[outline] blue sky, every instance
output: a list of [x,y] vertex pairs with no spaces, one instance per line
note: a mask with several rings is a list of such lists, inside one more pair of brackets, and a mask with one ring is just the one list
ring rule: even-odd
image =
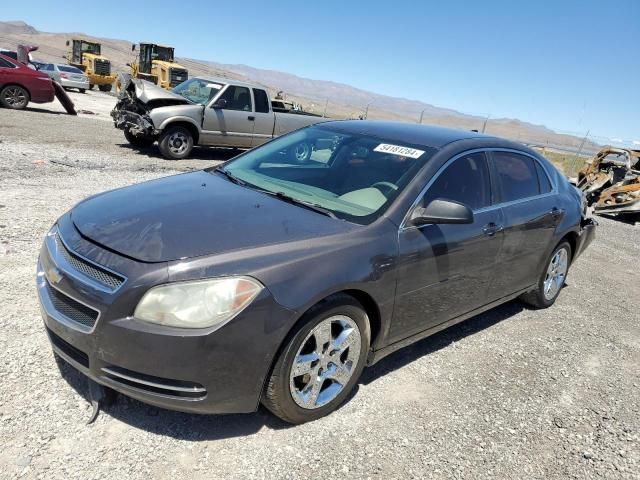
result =
[[[640,1],[636,0],[540,0],[533,2],[491,0],[479,1],[376,1],[344,0],[261,2],[246,0],[241,2],[165,1],[92,2],[58,10],[63,3],[48,0],[11,2],[1,8],[3,20],[23,20],[43,31],[78,31],[106,37],[155,41],[174,45],[179,56],[279,70],[315,79],[333,80],[380,93],[415,99],[469,113],[518,118],[559,130],[640,141]],[[597,71],[613,64],[612,72]]]

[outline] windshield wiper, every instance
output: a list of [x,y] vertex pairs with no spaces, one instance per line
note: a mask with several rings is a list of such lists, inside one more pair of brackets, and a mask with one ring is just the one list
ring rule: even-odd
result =
[[337,219],[336,215],[331,211],[317,204],[309,202],[304,201],[290,196],[281,191],[277,192],[267,191],[269,190],[260,189],[262,192],[280,199],[288,203],[300,206],[307,209],[311,210],[329,217],[335,219]]
[[221,168],[215,168],[214,171],[224,176],[229,180],[234,183],[243,186],[247,186],[247,183],[234,175],[231,173]]

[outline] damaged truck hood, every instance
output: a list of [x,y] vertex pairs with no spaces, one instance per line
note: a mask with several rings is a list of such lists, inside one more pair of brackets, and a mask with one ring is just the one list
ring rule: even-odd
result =
[[146,104],[157,103],[164,106],[172,105],[192,104],[186,98],[171,91],[166,90],[156,85],[144,80],[136,79],[131,79],[135,89],[135,95],[141,103]]

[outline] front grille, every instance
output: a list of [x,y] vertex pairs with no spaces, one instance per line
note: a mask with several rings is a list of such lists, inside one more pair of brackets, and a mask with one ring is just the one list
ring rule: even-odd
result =
[[89,329],[93,328],[99,315],[99,312],[77,301],[61,292],[50,285],[45,278],[45,288],[50,301],[54,309],[69,320]]
[[94,62],[94,70],[96,74],[103,75],[110,75],[110,63],[108,60],[104,60],[96,59]]
[[125,282],[125,278],[98,266],[82,258],[71,251],[67,248],[58,235],[56,235],[55,238],[57,248],[60,253],[71,266],[76,270],[113,290],[117,289]]
[[149,375],[115,366],[108,366],[101,369],[112,381],[153,394],[174,397],[187,400],[193,400],[202,398],[206,396],[206,389],[200,384],[192,382],[168,379]]
[[84,367],[89,368],[89,360],[87,354],[70,344],[57,335],[47,327],[46,330],[52,344],[69,357]]
[[184,69],[172,68],[170,70],[170,87],[174,87],[183,82],[188,80],[188,71]]

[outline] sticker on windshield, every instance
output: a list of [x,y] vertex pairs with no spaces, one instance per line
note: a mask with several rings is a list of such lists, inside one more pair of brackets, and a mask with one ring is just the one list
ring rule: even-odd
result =
[[222,88],[222,85],[210,83],[206,85],[206,88],[210,88],[213,89],[218,90]]
[[379,144],[373,151],[407,157],[416,159],[426,152],[424,151],[408,147],[401,146],[389,144]]

